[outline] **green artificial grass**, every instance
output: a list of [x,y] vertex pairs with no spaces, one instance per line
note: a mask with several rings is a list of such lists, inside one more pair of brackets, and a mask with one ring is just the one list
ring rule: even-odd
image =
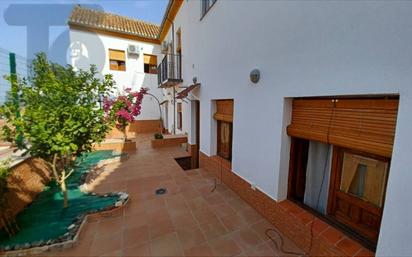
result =
[[33,244],[59,238],[68,232],[68,227],[82,214],[93,211],[97,211],[113,205],[118,201],[118,196],[109,196],[105,197],[83,193],[79,189],[82,175],[88,172],[92,166],[96,165],[101,160],[115,157],[111,151],[98,151],[86,154],[82,158],[78,158],[75,168],[76,171],[68,178],[67,183],[69,202],[69,208],[63,208],[63,196],[57,183],[53,182],[49,183],[45,188],[38,196],[35,201],[19,214],[16,219],[20,231],[10,239],[5,231],[0,231],[0,247],[14,247],[18,245]]

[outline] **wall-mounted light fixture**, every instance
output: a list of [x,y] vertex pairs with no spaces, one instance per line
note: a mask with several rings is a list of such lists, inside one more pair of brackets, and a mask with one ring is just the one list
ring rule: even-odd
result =
[[253,69],[250,73],[250,78],[251,82],[256,84],[256,82],[257,84],[260,78],[260,70],[256,69]]

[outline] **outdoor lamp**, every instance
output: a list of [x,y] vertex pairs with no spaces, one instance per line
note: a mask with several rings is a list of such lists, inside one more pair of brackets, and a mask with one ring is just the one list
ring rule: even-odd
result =
[[257,69],[253,69],[250,73],[250,78],[251,82],[256,83],[254,84],[258,83],[258,82],[260,78],[260,70]]

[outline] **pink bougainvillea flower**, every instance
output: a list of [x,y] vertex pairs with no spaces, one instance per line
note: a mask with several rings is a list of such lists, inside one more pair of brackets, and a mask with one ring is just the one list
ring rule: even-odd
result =
[[147,94],[148,88],[142,88],[137,92],[132,92],[130,87],[125,89],[125,94],[121,95],[114,99],[107,98],[106,96],[103,100],[103,111],[104,109],[106,119],[114,121],[118,129],[124,132],[129,123],[133,122],[134,118],[141,114],[141,105],[145,94]]

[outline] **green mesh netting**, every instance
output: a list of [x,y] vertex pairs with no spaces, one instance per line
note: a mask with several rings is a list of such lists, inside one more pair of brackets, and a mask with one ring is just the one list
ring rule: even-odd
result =
[[115,157],[111,151],[96,151],[85,155],[77,160],[75,169],[76,171],[68,178],[67,183],[69,202],[69,208],[63,208],[63,196],[58,185],[52,182],[39,194],[35,201],[17,216],[16,220],[20,230],[18,234],[11,238],[4,231],[0,231],[0,247],[13,246],[28,243],[32,244],[41,241],[47,241],[50,239],[55,239],[65,234],[75,218],[80,215],[90,211],[96,211],[112,205],[118,200],[117,196],[102,197],[83,193],[79,189],[80,182],[82,174],[88,172],[91,167],[95,165],[101,160]]

